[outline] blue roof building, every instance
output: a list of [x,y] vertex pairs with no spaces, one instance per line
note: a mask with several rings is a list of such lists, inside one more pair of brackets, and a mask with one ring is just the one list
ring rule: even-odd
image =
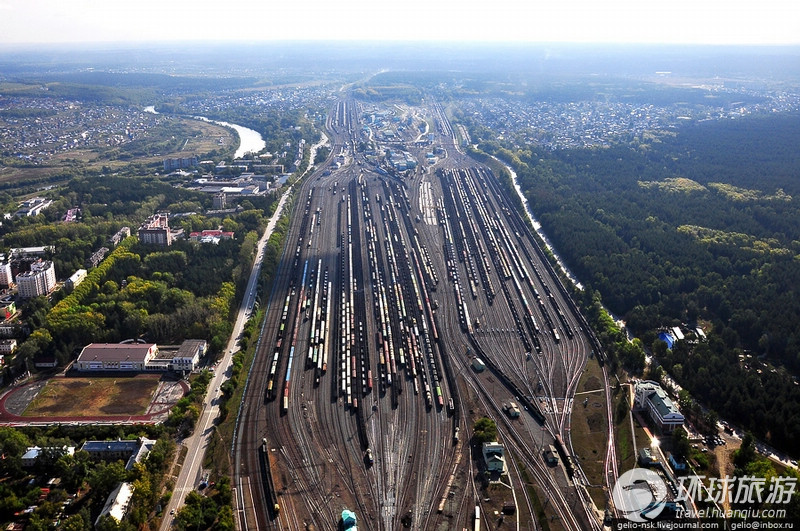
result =
[[675,341],[674,337],[668,332],[660,332],[658,336],[658,338],[667,343],[668,349],[672,349]]

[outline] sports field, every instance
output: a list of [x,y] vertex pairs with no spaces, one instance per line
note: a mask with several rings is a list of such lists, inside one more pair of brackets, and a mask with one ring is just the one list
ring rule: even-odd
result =
[[24,410],[23,417],[92,417],[124,415],[140,415],[145,414],[159,383],[159,375],[140,375],[133,377],[52,378]]

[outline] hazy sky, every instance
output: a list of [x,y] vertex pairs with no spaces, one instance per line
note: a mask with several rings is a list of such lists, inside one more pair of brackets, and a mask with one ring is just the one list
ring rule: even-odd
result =
[[800,44],[800,0],[475,0],[75,0],[0,0],[0,43],[197,40],[283,40],[334,39],[516,41],[545,42],[616,42],[738,44]]

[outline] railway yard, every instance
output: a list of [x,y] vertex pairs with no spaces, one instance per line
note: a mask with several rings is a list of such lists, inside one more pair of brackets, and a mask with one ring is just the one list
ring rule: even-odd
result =
[[[570,422],[573,400],[586,362],[599,351],[583,320],[530,231],[490,169],[463,155],[443,111],[435,104],[402,110],[416,122],[429,125],[439,157],[433,165],[425,157],[433,148],[405,127],[390,144],[381,144],[364,125],[365,104],[345,98],[334,107],[326,125],[333,143],[332,156],[294,191],[294,212],[241,409],[234,451],[237,518],[244,529],[336,529],[343,509],[353,510],[364,530],[476,528],[495,529],[504,520],[523,529],[540,529],[536,506],[544,506],[552,528],[578,529],[601,528],[603,506],[595,509],[584,486],[589,484],[571,447]],[[495,484],[505,490],[495,496],[515,509],[505,517],[495,513],[499,506],[481,489],[486,475],[480,447],[471,443],[473,423],[485,415],[495,420],[509,472]],[[406,151],[420,162],[400,175],[385,171],[365,156],[363,147]],[[613,435],[609,427],[607,448],[602,448],[606,485],[617,477]],[[549,466],[541,454],[552,445],[560,455],[559,466]],[[536,501],[526,483],[535,484],[540,499]],[[520,406],[515,415],[508,414],[511,401]]]

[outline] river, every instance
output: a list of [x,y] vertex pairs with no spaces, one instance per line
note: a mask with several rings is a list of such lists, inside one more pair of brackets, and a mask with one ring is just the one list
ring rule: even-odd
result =
[[[240,143],[238,148],[234,155],[234,158],[240,158],[248,153],[257,153],[263,150],[267,146],[261,134],[256,131],[239,125],[221,121],[213,120],[200,116],[194,116],[193,118],[231,128],[235,130],[239,137]],[[155,106],[144,107],[144,111],[154,114],[160,114],[156,111]]]
[[263,150],[267,146],[261,134],[256,131],[239,125],[217,120],[211,120],[207,118],[199,116],[195,116],[194,118],[209,122],[234,129],[238,134],[240,142],[239,146],[234,155],[234,158],[240,158],[249,153],[257,153]]

